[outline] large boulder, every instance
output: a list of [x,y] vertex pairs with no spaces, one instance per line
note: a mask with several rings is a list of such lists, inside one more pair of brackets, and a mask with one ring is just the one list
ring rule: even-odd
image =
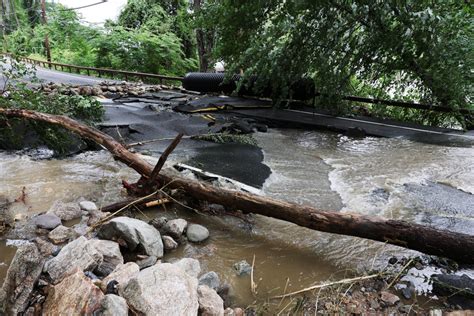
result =
[[92,283],[92,281],[84,275],[80,268],[75,268],[71,273],[71,274],[64,278],[61,282],[49,289],[47,298],[43,306],[43,310],[42,315],[46,316],[67,315],[91,315],[101,307],[104,295],[100,289]]
[[103,299],[101,309],[98,315],[103,316],[128,316],[128,306],[125,299],[119,296],[111,294],[107,294]]
[[125,288],[129,281],[139,273],[140,269],[136,263],[132,262],[127,262],[129,263],[119,265],[106,277],[102,281],[100,286],[104,293],[107,289],[107,286],[109,282],[113,281],[117,282],[118,291],[119,293]]
[[189,275],[196,278],[198,277],[201,271],[200,264],[198,260],[191,258],[183,258],[173,263],[174,265],[179,267],[183,270]]
[[9,208],[11,204],[8,198],[0,194],[0,233],[2,233],[4,229],[5,226],[9,226],[13,225],[15,218],[14,212]]
[[189,275],[182,269],[176,265],[168,263],[162,263],[143,270],[134,278],[130,280],[128,284],[121,295],[125,298],[131,309],[140,314],[157,316],[161,315],[165,316],[170,315],[197,315],[199,304],[198,305],[197,290],[198,282],[196,278]]
[[59,252],[59,246],[56,246],[47,240],[40,237],[36,237],[34,240],[35,244],[37,245],[38,249],[40,252],[44,257],[48,257],[55,253]]
[[128,249],[132,251],[141,251],[150,256],[155,256],[160,259],[163,255],[163,245],[159,231],[152,226],[140,220],[126,217],[117,217],[102,226],[98,233],[99,237],[103,239],[114,240],[121,240],[125,242]]
[[224,316],[224,304],[222,298],[212,289],[205,285],[199,285],[197,292],[198,294],[199,310],[202,316]]
[[64,203],[60,201],[56,201],[51,207],[49,211],[48,210],[48,214],[53,214],[57,216],[62,220],[66,221],[74,219],[79,218],[82,216],[82,211],[78,204],[76,203]]
[[103,259],[102,254],[84,237],[82,236],[63,247],[57,256],[47,261],[44,267],[44,272],[48,273],[51,278],[53,283],[59,282],[65,275],[69,273],[77,267],[84,271],[92,271],[102,263]]
[[437,274],[432,276],[433,288],[433,293],[439,296],[443,296],[448,297],[448,302],[453,305],[458,305],[465,309],[474,309],[474,279],[465,274],[461,275],[447,274]]
[[36,245],[32,243],[28,243],[20,246],[17,251],[9,268],[4,282],[0,292],[0,315],[13,315],[22,314],[26,308],[35,284],[41,275],[45,259],[41,254]]
[[102,262],[98,266],[94,271],[98,275],[102,276],[106,276],[110,274],[119,264],[123,264],[124,260],[120,250],[119,244],[113,241],[107,240],[102,240],[95,239],[88,241],[98,252],[102,254],[103,258]]

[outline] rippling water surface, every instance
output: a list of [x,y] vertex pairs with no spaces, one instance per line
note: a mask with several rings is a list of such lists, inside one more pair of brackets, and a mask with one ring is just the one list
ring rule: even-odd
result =
[[[354,139],[332,133],[277,129],[254,135],[264,152],[264,161],[273,171],[263,186],[263,192],[268,196],[340,212],[354,212],[410,221],[466,233],[474,234],[474,198],[474,149],[423,144],[401,139],[368,138]],[[168,256],[167,260],[185,255],[199,258],[204,270],[216,270],[226,282],[232,285],[235,302],[244,305],[252,303],[256,298],[251,295],[249,278],[236,277],[231,264],[244,259],[251,263],[255,254],[255,278],[258,284],[259,299],[281,293],[288,281],[288,291],[300,289],[333,276],[342,277],[348,272],[374,267],[383,268],[390,256],[414,254],[404,249],[357,238],[321,233],[276,220],[256,216],[251,226],[235,218],[212,218],[179,211],[166,213],[170,217],[184,216],[191,221],[201,223],[210,228],[211,238],[206,244],[198,246],[187,245]],[[24,186],[27,194],[27,204],[15,203],[13,211],[31,213],[46,211],[55,200],[73,201],[82,196],[104,205],[123,198],[120,179],[134,180],[138,177],[130,170],[113,161],[108,152],[93,152],[62,160],[37,160],[9,153],[0,153],[0,193],[11,200],[18,196]],[[0,279],[4,274],[13,253],[4,241],[0,246]],[[149,217],[159,214],[154,211],[147,213]],[[183,157],[174,157],[176,162]]]

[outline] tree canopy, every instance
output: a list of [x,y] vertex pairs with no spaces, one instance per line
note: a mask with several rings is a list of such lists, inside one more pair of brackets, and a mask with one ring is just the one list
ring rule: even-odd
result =
[[3,44],[4,49],[21,55],[45,56],[44,39],[48,33],[53,61],[89,66],[104,67],[119,69],[163,74],[182,75],[189,71],[197,69],[197,56],[190,17],[186,10],[185,1],[168,1],[130,0],[122,12],[117,22],[108,21],[103,27],[91,26],[83,22],[74,10],[67,10],[60,4],[47,4],[48,24],[38,23],[38,17],[30,21],[27,17],[26,13],[37,7],[37,1],[27,0],[17,4],[16,16],[22,21],[19,25],[7,21],[9,31]]
[[468,107],[472,101],[474,60],[472,7],[464,1],[424,1],[414,0],[401,3],[394,0],[380,1],[356,0],[352,1],[312,0],[285,1],[271,0],[239,1],[224,0],[216,2],[208,2],[204,11],[203,24],[215,29],[218,37],[214,56],[225,60],[228,70],[235,71],[242,69],[247,76],[258,76],[261,86],[271,84],[275,97],[287,97],[290,92],[288,86],[302,77],[314,78],[317,89],[335,102],[340,102],[336,96],[344,93],[416,100],[433,104],[442,104],[453,108]]
[[[294,1],[262,0],[245,1],[241,0],[129,0],[116,22],[109,21],[102,27],[93,27],[84,23],[74,11],[66,11],[58,4],[48,6],[49,25],[42,25],[38,12],[38,0],[2,0],[4,30],[7,35],[3,45],[5,49],[25,55],[44,55],[43,38],[47,32],[50,38],[53,60],[74,64],[178,75],[198,69],[208,71],[213,62],[224,60],[228,74],[244,72],[244,78],[257,78],[256,87],[262,89],[270,87],[276,101],[291,97],[291,85],[304,77],[312,79],[321,95],[316,105],[338,110],[351,110],[341,98],[342,94],[416,101],[429,104],[447,106],[454,109],[472,108],[474,65],[474,30],[473,9],[467,1],[441,0],[409,0],[402,2],[394,0],[354,0],[350,1],[328,0],[298,0]],[[369,106],[371,113],[439,125],[450,125],[454,120],[467,125],[465,118],[458,115],[421,112],[417,110]]]

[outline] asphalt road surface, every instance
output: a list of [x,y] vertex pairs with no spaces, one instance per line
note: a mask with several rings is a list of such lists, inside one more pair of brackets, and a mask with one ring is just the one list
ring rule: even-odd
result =
[[40,67],[37,68],[36,76],[43,82],[47,83],[51,82],[58,83],[70,84],[83,85],[92,85],[97,84],[104,81],[104,78],[99,78],[82,75],[74,74],[52,70]]
[[[36,66],[36,75],[39,80],[43,83],[47,83],[51,82],[58,83],[78,85],[93,85],[97,84],[106,80],[107,79],[75,74],[47,69],[42,67]],[[4,85],[5,78],[2,73],[0,76],[0,85]],[[32,79],[30,78],[25,78],[26,82]],[[115,81],[110,79],[106,81]],[[2,66],[4,67],[7,65],[3,64]]]

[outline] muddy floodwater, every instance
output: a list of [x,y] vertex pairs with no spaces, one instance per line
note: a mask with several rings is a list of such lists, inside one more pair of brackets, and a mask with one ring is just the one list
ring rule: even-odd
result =
[[[468,148],[424,144],[401,139],[366,138],[354,139],[337,134],[286,129],[277,129],[264,133],[256,133],[255,137],[264,154],[264,163],[271,168],[272,173],[263,185],[262,192],[268,196],[340,212],[353,212],[409,221],[474,235],[474,148]],[[250,224],[233,217],[219,218],[198,215],[188,211],[175,211],[149,210],[143,216],[153,217],[162,214],[169,217],[183,217],[193,222],[200,223],[209,228],[212,237],[204,244],[199,246],[188,244],[166,256],[165,260],[186,256],[191,256],[200,260],[203,271],[216,271],[223,280],[231,285],[235,304],[245,306],[273,295],[281,294],[287,285],[287,291],[294,291],[334,277],[340,278],[373,268],[383,269],[389,257],[417,254],[401,248],[361,239],[316,232],[277,220],[255,216]],[[26,205],[15,203],[15,212],[30,214],[46,211],[55,200],[72,201],[82,197],[96,201],[101,206],[124,198],[120,179],[132,181],[137,178],[136,173],[114,162],[108,152],[86,152],[77,156],[60,160],[35,160],[27,156],[4,152],[0,154],[0,193],[12,200],[19,196],[24,186],[27,194]],[[231,265],[244,259],[251,263],[255,255],[255,280],[258,285],[258,297],[251,295],[249,277],[236,277]],[[0,244],[0,279],[3,279],[9,262],[14,254],[14,248],[6,245],[13,241],[3,240]],[[182,161],[192,164],[193,152],[185,156],[172,156],[173,162]]]

